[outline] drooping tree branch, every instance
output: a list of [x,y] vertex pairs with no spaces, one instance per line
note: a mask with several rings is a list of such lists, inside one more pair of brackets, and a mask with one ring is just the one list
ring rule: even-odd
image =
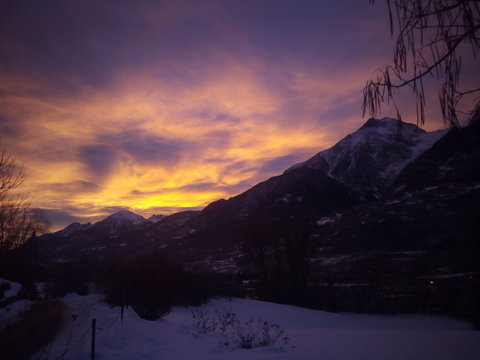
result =
[[[445,125],[459,126],[458,114],[462,112],[458,108],[460,100],[465,96],[480,92],[479,88],[460,90],[459,83],[462,73],[462,58],[470,55],[475,59],[480,47],[480,6],[478,1],[470,0],[386,0],[389,14],[391,35],[393,36],[397,26],[398,30],[393,57],[393,64],[377,70],[371,79],[367,81],[364,89],[363,114],[374,116],[380,111],[383,103],[392,103],[400,119],[400,114],[395,99],[398,90],[405,87],[410,87],[416,99],[417,122],[424,124],[426,103],[424,81],[425,77],[433,77],[443,81],[439,89],[439,101]],[[473,102],[470,115],[479,103],[480,99],[476,98]]]

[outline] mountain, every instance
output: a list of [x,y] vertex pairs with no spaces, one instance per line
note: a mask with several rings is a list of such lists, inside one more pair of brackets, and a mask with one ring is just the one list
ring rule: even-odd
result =
[[[226,200],[220,200],[210,204],[180,230],[184,233],[186,226],[195,231],[223,226],[228,229],[228,223],[234,227],[239,222],[246,222],[260,216],[286,217],[291,216],[298,218],[320,217],[331,216],[355,205],[387,196],[396,178],[406,167],[417,159],[428,149],[446,134],[447,130],[427,132],[412,124],[389,118],[382,119],[370,119],[357,131],[347,136],[332,147],[319,153],[307,161],[294,165],[281,174],[258,184],[243,193]],[[232,237],[230,233],[209,235],[210,241],[212,237],[227,239]]]
[[235,220],[244,220],[262,214],[294,214],[300,212],[310,212],[318,214],[329,214],[339,209],[350,206],[358,201],[356,195],[346,186],[331,177],[321,169],[302,167],[271,178],[255,186],[241,194],[226,200],[220,200],[210,204],[201,212],[196,220],[197,226],[204,227]]
[[109,216],[105,219],[98,222],[91,226],[90,231],[97,234],[102,236],[113,237],[117,237],[125,232],[129,232],[143,225],[149,224],[148,220],[139,215],[127,210],[126,210],[115,213]]
[[271,242],[265,249],[255,249],[265,253],[289,246],[284,241],[295,241],[302,237],[310,237],[315,251],[309,253],[311,273],[317,276],[345,271],[359,275],[356,279],[341,276],[356,283],[362,276],[364,281],[375,273],[372,263],[384,262],[386,277],[401,271],[413,279],[421,275],[437,276],[454,273],[466,273],[480,270],[477,259],[480,255],[479,228],[475,219],[480,210],[480,135],[479,126],[433,132],[425,132],[414,125],[387,118],[380,120],[371,119],[356,132],[346,137],[331,148],[321,152],[305,162],[293,166],[280,175],[267,180],[233,198],[214,202],[170,233],[168,248],[175,251],[183,262],[197,263],[202,262],[217,271],[252,271],[252,255],[245,252],[245,244],[249,242],[264,244]]
[[480,172],[480,122],[476,122],[465,128],[455,128],[450,131],[431,147],[419,156],[417,161],[411,163],[397,176],[393,187],[396,192],[418,190],[430,186],[453,183],[468,185],[470,183],[478,181]]
[[[57,241],[61,246],[53,252],[58,256],[68,248],[71,254],[91,253],[95,256],[106,257],[111,255],[134,256],[156,249],[168,250],[170,255],[190,264],[199,263],[217,269],[235,269],[249,257],[243,250],[246,239],[253,230],[268,237],[275,232],[278,238],[284,238],[296,228],[307,229],[310,235],[319,239],[316,246],[323,251],[317,257],[368,251],[415,251],[425,247],[425,243],[438,241],[441,236],[459,231],[458,224],[470,226],[473,202],[464,200],[472,193],[471,199],[476,199],[475,185],[480,179],[478,132],[474,128],[427,132],[412,124],[389,118],[368,120],[361,128],[305,162],[292,166],[281,175],[273,177],[230,199],[213,202],[201,211],[187,211],[164,217],[154,223],[130,212],[120,212],[85,229],[73,232]],[[428,214],[434,214],[444,220],[440,227]],[[447,211],[452,205],[459,208],[457,212]],[[471,230],[465,238],[471,239]],[[433,192],[431,186],[439,186]]]
[[154,223],[155,223],[161,220],[167,216],[165,215],[153,215],[149,217],[148,220]]
[[428,149],[443,136],[446,134],[446,130],[427,132],[412,124],[391,118],[377,119],[371,118],[360,129],[341,140],[331,148],[321,152],[305,162],[295,165],[286,171],[287,173],[300,168],[306,168],[321,169],[331,177],[345,185],[363,199],[378,198],[384,196],[399,173]]
[[54,233],[55,235],[63,237],[67,237],[76,232],[85,230],[91,227],[91,223],[82,224],[77,222],[74,222],[65,228]]
[[74,223],[55,233],[42,235],[39,239],[43,255],[57,261],[67,261],[73,259],[77,259],[82,256],[87,255],[97,259],[103,258],[107,254],[112,255],[122,251],[127,244],[125,237],[153,223],[137,214],[127,210],[124,210],[113,214],[104,219],[93,224],[84,224]]

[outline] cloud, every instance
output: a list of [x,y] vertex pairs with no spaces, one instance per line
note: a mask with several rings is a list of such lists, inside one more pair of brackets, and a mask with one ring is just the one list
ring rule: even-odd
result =
[[[137,209],[162,208],[197,208],[217,199],[235,195],[258,182],[281,172],[294,163],[315,153],[329,143],[333,130],[325,131],[328,125],[318,121],[319,113],[336,95],[331,94],[321,103],[316,102],[329,87],[318,73],[313,74],[317,81],[293,69],[290,78],[294,80],[285,91],[272,91],[258,75],[256,65],[242,64],[230,59],[208,77],[197,83],[167,87],[161,80],[149,79],[149,71],[136,73],[124,72],[110,91],[90,90],[87,87],[82,97],[60,98],[52,96],[38,100],[30,95],[20,102],[11,101],[12,108],[26,103],[26,116],[22,118],[28,131],[22,131],[23,139],[15,145],[30,170],[29,191],[36,193],[36,202],[47,208],[58,208],[59,203],[89,210],[91,214],[98,214],[100,206],[124,206]],[[90,193],[80,186],[81,182],[95,184]],[[65,200],[65,189],[71,189],[71,195]],[[58,183],[71,184],[56,187]]]
[[84,217],[79,217],[71,215],[63,209],[56,210],[58,209],[40,209],[45,214],[45,218],[53,224],[49,231],[52,232],[60,230],[64,228],[70,224],[74,222],[79,222],[83,223],[87,222]]
[[39,191],[44,191],[49,189],[54,188],[56,193],[60,194],[67,195],[74,193],[86,193],[93,194],[102,188],[98,184],[82,180],[77,180],[70,182],[50,183],[44,184],[38,187]]
[[10,139],[14,139],[18,138],[21,134],[22,132],[22,128],[21,124],[16,123],[12,121],[6,116],[4,115],[5,116],[0,116],[0,133],[4,136]]
[[124,207],[107,207],[95,209],[96,215],[92,215],[91,211],[83,211],[86,209],[78,208],[45,209],[39,209],[45,216],[47,220],[53,224],[49,231],[52,232],[60,230],[74,222],[85,223],[91,222],[92,224],[103,219],[112,214],[126,209]]
[[79,149],[80,155],[79,153],[80,158],[85,164],[87,172],[91,174],[95,177],[102,178],[109,175],[115,169],[115,165],[118,156],[113,148],[109,145],[100,144],[102,145],[92,145],[84,146]]
[[150,134],[142,130],[137,129],[133,130],[129,130],[103,135],[101,140],[116,147],[116,150],[124,154],[129,157],[134,161],[141,164],[155,164],[167,167],[171,167],[181,161],[185,154],[195,150],[192,149],[199,146],[198,144],[181,139],[171,138]]

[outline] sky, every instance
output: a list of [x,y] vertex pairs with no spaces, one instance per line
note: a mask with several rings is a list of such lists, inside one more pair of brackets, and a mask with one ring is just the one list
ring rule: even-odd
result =
[[[331,146],[366,122],[361,110],[363,86],[375,69],[391,63],[393,47],[385,3],[379,1],[372,7],[367,0],[269,0],[81,0],[3,0],[0,6],[0,143],[26,169],[27,177],[21,189],[32,196],[32,207],[42,209],[56,231],[74,221],[95,221],[119,210],[128,209],[145,217],[201,208],[218,199],[234,196]],[[416,122],[413,105],[406,100],[402,112],[404,121]],[[433,109],[433,115],[425,124],[428,131],[444,126]],[[386,107],[383,116],[395,115]]]

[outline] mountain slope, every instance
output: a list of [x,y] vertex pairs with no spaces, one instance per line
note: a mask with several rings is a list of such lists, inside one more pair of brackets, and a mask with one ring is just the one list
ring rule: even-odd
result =
[[105,219],[98,222],[91,226],[92,227],[88,230],[92,233],[96,233],[97,235],[111,237],[118,237],[120,234],[134,230],[138,227],[151,223],[148,220],[139,215],[127,210],[126,210],[115,213],[109,216]]
[[395,180],[392,189],[398,191],[418,190],[430,186],[452,183],[462,183],[466,184],[478,181],[480,170],[480,123],[476,123],[464,128],[458,128],[452,129],[443,137],[419,157],[418,160],[408,165],[399,175]]
[[74,222],[63,229],[54,233],[54,235],[65,237],[67,237],[76,232],[86,230],[92,226],[92,224],[90,223],[83,224],[76,222]]
[[446,131],[427,132],[412,124],[389,118],[379,119],[370,119],[357,131],[347,136],[332,147],[319,153],[307,161],[293,166],[280,175],[260,183],[241,194],[227,200],[219,200],[206,207],[195,220],[195,228],[212,226],[235,220],[243,220],[256,215],[268,213],[285,215],[313,214],[325,216],[369,199],[377,199],[387,194],[396,177],[406,166],[414,161],[424,152],[445,135]]
[[39,239],[42,254],[52,259],[59,259],[62,261],[66,261],[70,259],[77,259],[84,255],[88,255],[94,258],[100,258],[109,253],[112,254],[117,253],[123,249],[130,240],[130,236],[141,228],[145,228],[154,224],[141,216],[129,211],[125,210],[111,215],[104,219],[92,225],[75,223],[56,233],[43,235]]
[[322,169],[330,176],[345,185],[363,199],[378,198],[384,196],[387,190],[401,171],[446,134],[446,130],[427,132],[412,124],[406,123],[396,119],[386,118],[380,120],[371,118],[360,129],[344,138],[331,148],[321,152],[305,162],[293,166],[287,172],[303,167]]
[[241,194],[226,200],[219,200],[209,205],[204,209],[196,220],[197,224],[210,226],[233,220],[243,220],[261,214],[269,213],[274,214],[297,214],[301,212],[309,212],[323,214],[328,214],[351,205],[357,202],[355,195],[345,186],[329,176],[323,170],[308,168],[300,168],[270,179],[258,184]]

